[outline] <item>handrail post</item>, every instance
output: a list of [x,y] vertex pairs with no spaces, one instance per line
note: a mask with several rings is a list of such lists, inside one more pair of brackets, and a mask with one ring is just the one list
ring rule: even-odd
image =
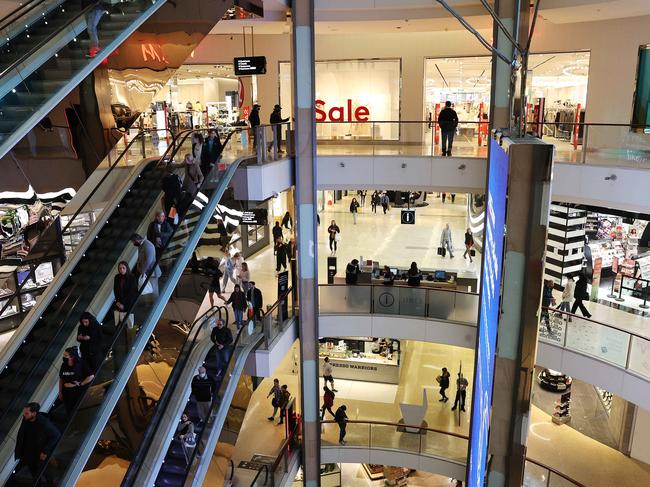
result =
[[272,155],[273,159],[271,160],[278,160],[279,144],[279,138],[281,134],[281,125],[277,124],[275,124],[270,127],[272,127],[273,139],[273,146],[272,144],[273,150]]
[[270,313],[263,315],[262,320],[264,340],[265,346],[268,350],[271,339],[272,324],[271,326],[272,320],[272,313]]
[[266,132],[263,126],[255,126],[256,135],[256,139],[257,147],[256,145],[257,160],[257,164],[260,165],[265,162],[266,152]]
[[584,125],[583,135],[582,146],[582,164],[586,164],[586,155],[587,151],[588,137],[589,125],[585,124]]

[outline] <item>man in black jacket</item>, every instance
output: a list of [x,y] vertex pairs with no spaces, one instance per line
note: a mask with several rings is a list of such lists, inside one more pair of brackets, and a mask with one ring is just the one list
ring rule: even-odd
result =
[[[45,461],[53,451],[61,434],[51,421],[42,413],[40,413],[40,404],[33,402],[27,404],[23,410],[23,419],[17,437],[15,451],[15,458],[28,467],[32,477],[35,482]],[[44,477],[47,485],[52,485],[52,481],[46,468]]]
[[211,341],[214,343],[215,357],[217,364],[217,378],[223,373],[223,369],[227,366],[231,346],[233,342],[233,336],[231,331],[225,324],[223,320],[219,319],[215,327],[211,333]]
[[251,129],[253,137],[253,147],[257,147],[257,134],[258,130],[257,128],[261,123],[260,118],[259,111],[261,107],[259,104],[254,104],[251,112],[248,119]]
[[260,289],[256,288],[254,281],[249,281],[249,288],[247,292],[247,301],[251,303],[254,311],[255,320],[261,320],[261,315],[263,304],[263,297],[262,293]]
[[165,212],[161,211],[156,214],[155,219],[149,225],[147,233],[147,239],[152,242],[155,248],[157,259],[160,259],[165,246],[168,242],[173,232],[173,228],[166,219]]
[[347,444],[344,439],[346,435],[346,429],[348,418],[346,413],[346,409],[347,409],[345,405],[342,405],[336,410],[334,419],[337,423],[340,431],[339,436],[339,444],[343,445]]
[[205,367],[202,366],[198,368],[198,374],[192,379],[191,388],[192,394],[196,401],[198,414],[201,421],[205,422],[207,419],[214,394],[216,391],[216,385],[214,380],[208,376]]
[[223,147],[218,135],[216,129],[210,129],[209,135],[202,148],[200,167],[202,174],[207,178],[212,166],[214,165],[221,154]]
[[102,361],[102,330],[101,326],[95,317],[90,312],[83,312],[80,318],[80,324],[78,328],[78,332],[77,339],[81,353],[81,359],[85,362],[93,375],[97,370]]
[[455,131],[458,124],[458,118],[456,113],[451,106],[451,101],[446,101],[444,109],[438,114],[438,123],[440,126],[442,137],[441,147],[443,156],[451,156],[452,152],[453,140]]
[[163,178],[161,183],[164,196],[163,200],[164,206],[164,210],[167,216],[169,216],[173,205],[177,210],[182,200],[182,182],[179,176],[175,173],[172,165],[168,165],[167,173]]
[[360,272],[359,262],[357,259],[353,259],[350,263],[347,264],[346,271],[346,284],[357,284],[358,279],[358,275]]
[[[282,132],[285,128],[282,124],[288,122],[290,118],[282,118],[281,111],[281,105],[276,104],[270,116],[270,124],[273,125],[273,130],[279,154],[285,152],[281,150],[282,140]],[[273,147],[271,142],[269,145],[269,150]]]

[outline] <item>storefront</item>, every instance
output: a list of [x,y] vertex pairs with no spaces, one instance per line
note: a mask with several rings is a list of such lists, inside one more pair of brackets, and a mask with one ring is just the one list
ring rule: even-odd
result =
[[[317,61],[315,68],[317,137],[319,141],[389,141],[400,140],[400,123],[390,123],[400,121],[401,79],[401,59],[360,59],[358,60],[345,60]],[[292,97],[291,66],[290,62],[281,62],[279,67],[280,75],[280,102],[285,113],[292,113]]]
[[[529,57],[527,121],[544,122],[542,135],[562,140],[571,140],[574,133],[572,123],[584,121],[584,111],[587,99],[587,88],[590,56],[589,52],[534,54]],[[460,121],[459,128],[460,135],[472,137],[479,131],[478,121],[487,121],[489,116],[491,81],[491,56],[480,56],[476,57],[432,58],[425,59],[424,100],[424,120],[435,120],[446,101],[451,101]],[[535,124],[530,124],[528,130],[532,133],[537,133]],[[432,131],[432,126],[428,126],[427,132]]]
[[333,374],[335,378],[372,382],[378,382],[392,384],[398,384],[400,378],[401,358],[400,341],[388,338],[356,337],[347,338],[325,338],[320,340],[319,353],[320,358],[328,357],[334,370]]

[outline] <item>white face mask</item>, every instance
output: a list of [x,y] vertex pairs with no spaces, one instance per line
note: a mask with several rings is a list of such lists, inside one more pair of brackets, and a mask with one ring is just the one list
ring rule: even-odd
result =
[[198,375],[203,379],[204,379],[208,376],[207,375],[206,373],[202,373]]

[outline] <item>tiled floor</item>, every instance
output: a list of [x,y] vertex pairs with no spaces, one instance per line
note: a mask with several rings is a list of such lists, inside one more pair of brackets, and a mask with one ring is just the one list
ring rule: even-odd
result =
[[[341,486],[350,487],[384,487],[384,480],[377,480],[373,481],[369,479],[362,465],[353,463],[341,464]],[[419,471],[413,471],[409,476],[407,485],[411,486],[430,487],[455,487],[456,482],[446,477],[425,472]]]

